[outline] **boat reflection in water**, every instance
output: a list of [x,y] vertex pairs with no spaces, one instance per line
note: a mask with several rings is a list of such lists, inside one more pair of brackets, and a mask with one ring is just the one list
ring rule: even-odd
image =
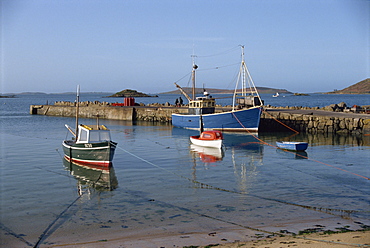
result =
[[118,187],[118,181],[114,171],[113,165],[108,167],[104,166],[99,166],[92,164],[79,164],[75,162],[70,161],[64,158],[63,157],[63,162],[66,169],[70,171],[70,173],[73,177],[77,179],[78,183],[78,192],[80,196],[85,188],[86,190],[94,189],[99,192],[106,191],[112,191]]
[[285,158],[300,159],[308,159],[308,155],[306,151],[292,151],[281,149],[276,149],[276,152],[282,156],[287,157]]
[[218,161],[222,161],[222,160],[224,156],[224,152],[222,148],[205,147],[192,144],[190,146],[190,150],[194,153],[198,154],[202,162],[207,163],[213,163]]

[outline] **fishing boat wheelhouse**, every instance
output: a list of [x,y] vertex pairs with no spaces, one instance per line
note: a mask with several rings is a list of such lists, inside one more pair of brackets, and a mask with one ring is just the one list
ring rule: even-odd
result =
[[200,97],[196,97],[196,99],[194,100],[190,100],[189,102],[189,106],[188,113],[192,115],[197,115],[210,114],[215,113],[215,108],[216,102],[214,98],[212,98],[205,90],[204,95],[205,96]]

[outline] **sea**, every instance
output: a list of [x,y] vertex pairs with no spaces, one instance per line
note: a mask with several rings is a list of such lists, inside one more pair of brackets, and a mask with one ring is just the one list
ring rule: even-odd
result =
[[[256,136],[245,133],[225,133],[223,150],[193,147],[189,141],[189,135],[196,135],[196,131],[181,129],[163,123],[99,120],[111,130],[112,139],[118,143],[112,167],[108,169],[95,168],[70,164],[64,160],[61,144],[68,134],[65,124],[74,126],[75,118],[34,115],[29,114],[30,105],[52,104],[56,101],[75,101],[75,94],[20,94],[13,98],[0,98],[0,247],[183,247],[251,240],[275,234],[285,235],[327,230],[336,231],[361,230],[370,228],[370,136],[360,135],[338,135],[278,133],[261,133]],[[358,105],[370,105],[370,95],[334,95],[312,94],[305,96],[282,95],[278,97],[262,94],[265,105],[321,107],[344,102],[349,106]],[[303,153],[286,152],[275,147],[275,142],[280,139],[309,142],[309,148]],[[123,98],[106,98],[107,93],[81,93],[80,101],[123,102]],[[156,97],[134,99],[139,103],[173,103],[180,95],[160,95]],[[95,124],[95,119],[79,119],[83,124]],[[217,95],[219,104],[227,105],[227,99]]]

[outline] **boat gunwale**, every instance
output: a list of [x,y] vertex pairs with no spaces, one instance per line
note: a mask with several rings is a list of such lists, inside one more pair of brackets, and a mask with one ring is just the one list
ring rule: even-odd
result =
[[[78,143],[79,145],[92,144],[97,144],[106,143],[108,144],[104,146],[86,147],[84,146],[78,147],[71,145],[67,144],[66,142],[70,141],[68,140],[64,140],[62,143],[62,145],[66,148],[70,149],[83,150],[97,150],[101,149],[116,148],[117,143],[111,141],[107,141],[94,143]],[[76,144],[75,142],[74,144]]]
[[[258,134],[258,128],[246,128],[240,127],[242,128],[204,128],[204,130],[215,130],[229,132],[249,132],[254,134]],[[175,128],[181,128],[191,130],[199,130],[199,128],[185,127],[176,127],[175,125]]]
[[[241,109],[222,112],[206,114],[202,114],[203,118],[205,116],[218,115],[234,113],[239,112],[246,111],[254,109],[262,109],[263,106],[255,106],[257,107],[253,107],[246,109]],[[201,115],[188,114],[184,113],[183,113],[172,113],[172,115],[181,116],[192,116],[196,117]]]
[[292,141],[276,141],[276,143],[285,144],[290,144],[294,145],[301,144],[309,144],[306,142]]
[[216,141],[223,140],[223,138],[211,139],[204,139],[200,138],[200,135],[197,135],[193,136],[189,136],[193,139],[194,139],[202,141]]

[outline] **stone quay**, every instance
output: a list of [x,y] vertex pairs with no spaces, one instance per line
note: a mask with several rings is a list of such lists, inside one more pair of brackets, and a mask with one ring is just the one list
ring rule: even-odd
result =
[[[370,115],[365,113],[356,113],[350,109],[345,107],[339,107],[336,103],[335,105],[322,108],[291,107],[279,108],[271,106],[265,106],[261,116],[259,132],[280,132],[289,131],[288,127],[299,132],[315,134],[318,133],[341,133],[343,134],[370,135]],[[187,113],[187,106],[176,107],[168,103],[164,104],[158,104],[158,103],[146,105],[142,104],[133,106],[113,106],[111,103],[94,101],[96,102],[81,102],[79,106],[79,116],[83,118],[96,118],[97,114],[102,119],[158,122],[171,123],[171,113]],[[76,107],[74,102],[55,102],[55,105],[30,105],[30,114],[35,115],[74,117],[76,113]],[[226,107],[217,106],[216,112],[223,112],[231,109],[230,105]]]

